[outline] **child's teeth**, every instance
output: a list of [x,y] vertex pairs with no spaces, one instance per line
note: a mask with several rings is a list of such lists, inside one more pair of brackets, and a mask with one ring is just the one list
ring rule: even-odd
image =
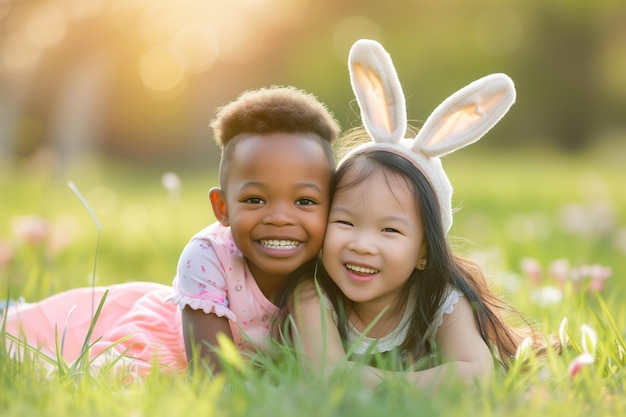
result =
[[369,268],[361,267],[349,264],[346,264],[347,269],[351,270],[355,272],[369,274],[374,274],[378,272],[377,270]]
[[285,240],[261,240],[260,242],[262,246],[267,248],[274,249],[294,249],[299,245],[299,241]]

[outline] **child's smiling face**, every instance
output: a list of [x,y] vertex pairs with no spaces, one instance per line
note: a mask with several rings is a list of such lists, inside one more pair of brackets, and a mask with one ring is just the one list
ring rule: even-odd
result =
[[[362,306],[369,305],[378,312],[388,305],[394,306],[399,294],[408,278],[425,256],[425,237],[419,209],[416,204],[412,188],[407,179],[395,173],[378,169],[366,178],[347,188],[340,188],[333,197],[323,252],[323,264],[331,278],[348,298]],[[344,178],[349,184],[354,173],[348,172]]]
[[221,223],[230,227],[235,243],[244,256],[255,279],[263,289],[263,282],[271,283],[286,279],[291,273],[318,254],[323,244],[329,205],[331,173],[327,155],[319,142],[311,137],[300,134],[282,133],[273,133],[239,138],[231,160],[226,187],[219,192],[223,203],[222,210],[227,215],[219,219]]

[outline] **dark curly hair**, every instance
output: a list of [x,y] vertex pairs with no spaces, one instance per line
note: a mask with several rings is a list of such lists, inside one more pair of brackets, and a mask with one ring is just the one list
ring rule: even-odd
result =
[[215,140],[222,149],[219,173],[219,179],[220,187],[224,188],[232,154],[237,142],[237,138],[247,134],[292,133],[298,133],[309,136],[319,142],[324,149],[328,159],[330,168],[334,170],[335,162],[332,146],[340,131],[339,124],[324,104],[311,94],[291,86],[274,86],[244,92],[235,100],[217,110],[216,118],[211,122]]

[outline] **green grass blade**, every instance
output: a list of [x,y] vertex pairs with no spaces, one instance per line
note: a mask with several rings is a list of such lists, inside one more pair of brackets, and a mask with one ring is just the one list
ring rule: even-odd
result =
[[617,339],[622,347],[626,347],[620,331],[614,319],[612,314],[603,298],[599,292],[595,291],[595,296],[600,308],[612,331],[614,335]]
[[[97,235],[93,266],[92,271],[92,287],[96,286],[95,285],[96,275],[98,255],[99,251],[101,235],[102,228],[100,223],[91,207],[83,196],[73,182],[69,181],[68,184],[69,187],[74,193],[81,202],[91,217],[98,231]],[[93,305],[95,304],[95,300],[92,293],[92,316],[93,314]]]
[[[60,350],[59,346],[58,329],[55,323],[54,331],[55,343],[56,365],[58,371],[59,377],[63,377],[67,374],[66,370],[67,371],[64,360],[61,353],[62,347]],[[64,333],[65,336],[65,330]]]
[[[62,356],[63,355],[66,337],[66,333],[69,326],[69,321],[71,316],[73,312],[76,308],[78,306],[74,305],[70,310],[67,315],[63,331],[63,335],[62,335],[60,352]],[[55,330],[56,332],[56,327]]]
[[108,288],[104,293],[96,311],[93,317],[88,331],[81,349],[80,360],[78,360],[74,363],[76,364],[82,361],[88,354],[90,346],[90,340],[93,333],[94,329],[103,307],[108,294]]
[[7,338],[18,346],[26,349],[31,352],[36,354],[36,355],[52,365],[56,366],[58,361],[44,353],[39,349],[32,346],[25,341],[9,333],[3,333],[3,337]]
[[88,212],[92,219],[98,230],[101,231],[102,229],[101,225],[94,212],[83,196],[73,182],[69,181],[71,182],[68,182],[68,186],[74,193],[79,199]]

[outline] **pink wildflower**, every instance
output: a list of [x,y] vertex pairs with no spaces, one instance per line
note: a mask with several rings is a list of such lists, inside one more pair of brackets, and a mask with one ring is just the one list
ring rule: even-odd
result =
[[555,279],[560,283],[563,283],[567,281],[570,268],[570,264],[568,260],[563,258],[554,260],[549,264],[548,268],[548,272],[549,276]]
[[34,246],[41,244],[48,237],[49,231],[49,223],[43,218],[36,216],[24,216],[16,218],[13,222],[13,233],[19,240]]
[[606,281],[612,274],[612,268],[598,264],[590,265],[589,275],[590,275],[591,282],[590,291],[603,291]]
[[596,290],[599,291],[603,290],[607,279],[612,275],[612,268],[597,264],[590,265],[586,264],[570,270],[570,279],[575,285],[577,287],[586,282],[590,282],[589,290],[592,291]]
[[539,262],[533,258],[527,257],[520,260],[520,267],[522,271],[529,279],[531,283],[535,285],[539,285],[541,278],[541,266]]
[[569,364],[568,368],[568,372],[571,378],[572,378],[577,374],[585,367],[593,364],[595,359],[593,355],[586,352],[579,355],[572,360]]

